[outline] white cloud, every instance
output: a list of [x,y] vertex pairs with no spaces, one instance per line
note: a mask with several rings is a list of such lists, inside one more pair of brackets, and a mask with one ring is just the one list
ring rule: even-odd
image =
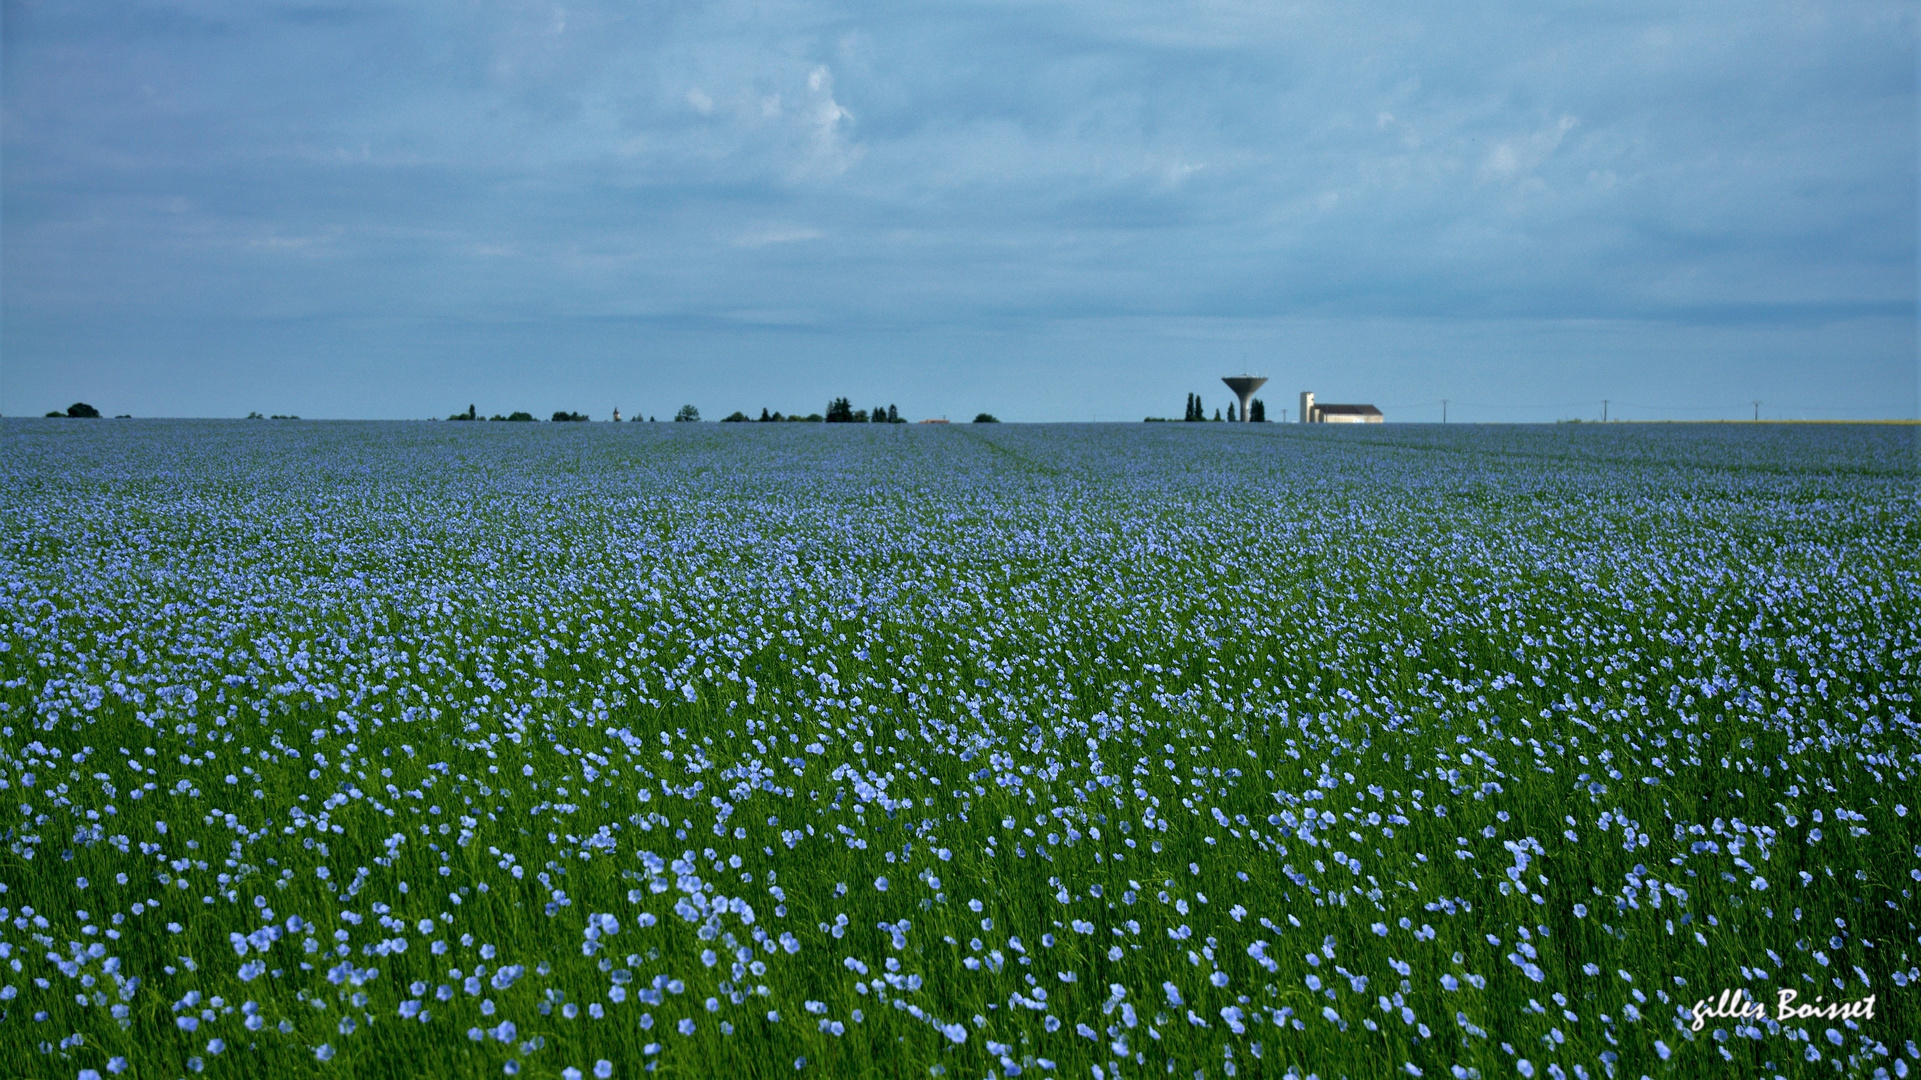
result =
[[737,235],[732,242],[733,246],[741,248],[758,248],[770,245],[799,242],[821,238],[825,234],[817,229],[807,227],[777,226],[747,232]]
[[1190,177],[1206,168],[1205,163],[1196,163],[1175,159],[1161,164],[1159,168],[1160,186],[1166,190],[1177,189]]
[[1483,164],[1483,173],[1500,178],[1509,178],[1520,169],[1520,155],[1511,143],[1504,142],[1495,146],[1489,153]]
[[801,171],[823,171],[835,173],[844,171],[861,157],[861,148],[845,139],[843,124],[851,127],[854,117],[835,99],[833,77],[829,68],[822,64],[813,69],[808,76],[807,84],[812,100],[807,114],[811,129],[813,155]]
[[1498,142],[1487,154],[1482,165],[1482,178],[1500,181],[1512,181],[1530,176],[1561,147],[1568,134],[1578,123],[1575,117],[1564,115],[1554,123],[1531,134]]

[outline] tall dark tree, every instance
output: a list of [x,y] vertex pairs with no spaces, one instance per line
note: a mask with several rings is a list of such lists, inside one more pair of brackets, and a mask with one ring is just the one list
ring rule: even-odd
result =
[[1252,401],[1249,410],[1249,420],[1257,423],[1266,422],[1265,408],[1263,400],[1257,398]]
[[827,408],[824,419],[829,423],[847,423],[853,421],[854,413],[848,398],[844,397],[839,397],[832,400]]
[[759,422],[771,422],[772,418],[767,408],[764,406],[762,412],[759,418]]
[[887,422],[893,424],[901,422],[896,406],[890,404],[887,409]]
[[1237,422],[1237,407],[1235,403],[1230,403],[1227,409],[1227,420],[1230,422]]

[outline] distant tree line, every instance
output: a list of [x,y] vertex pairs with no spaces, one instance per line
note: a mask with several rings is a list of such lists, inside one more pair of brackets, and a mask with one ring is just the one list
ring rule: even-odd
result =
[[[824,413],[786,414],[763,407],[757,422],[868,423],[903,424],[909,422],[901,416],[897,405],[876,406],[870,409],[855,409],[848,397],[836,397],[830,401]],[[466,411],[447,417],[450,422],[472,422],[482,420],[532,422],[536,417],[523,411],[483,418],[471,403]],[[678,408],[672,419],[676,422],[698,422],[702,419],[698,408],[690,403]],[[552,414],[551,422],[587,422],[590,418],[587,414],[560,410]],[[725,417],[722,422],[755,422],[754,418],[738,410]],[[997,423],[997,418],[988,413],[980,413],[973,420],[977,423]],[[632,422],[652,421],[652,417],[634,416]],[[75,408],[91,410],[90,406],[76,404]],[[621,420],[617,409],[612,419]]]
[[852,408],[850,400],[845,397],[838,397],[830,402],[824,418],[827,423],[903,423],[896,407],[891,405],[884,409],[877,407],[871,410],[856,410]]
[[814,422],[839,423],[883,423],[896,424],[905,423],[895,405],[857,410],[852,407],[850,399],[840,396],[830,401],[825,413],[783,415],[779,412],[763,408],[757,421],[738,410],[724,418],[723,422]]
[[771,412],[764,407],[758,421],[741,411],[736,411],[724,418],[723,422],[822,422],[824,418],[820,412],[808,415],[797,414],[787,415],[777,411]]
[[[1209,421],[1200,394],[1188,393],[1183,420],[1193,422]],[[1248,411],[1250,420],[1254,422],[1267,422],[1264,402],[1258,398],[1251,401]],[[1238,421],[1237,406],[1231,402],[1227,408],[1227,414],[1224,419],[1219,408],[1215,410],[1212,421]],[[1147,421],[1152,422],[1161,419],[1150,417]]]
[[[763,407],[757,422],[906,423],[895,404],[856,411],[847,397],[836,397],[830,402],[825,413],[786,415]],[[54,410],[44,414],[49,418],[100,418],[102,414],[90,404],[77,402],[64,411]],[[1209,421],[1200,394],[1188,393],[1183,421]],[[527,411],[515,411],[506,415],[497,414],[483,419],[502,422],[533,422],[537,419]],[[688,404],[680,407],[672,419],[677,422],[699,422],[701,418],[698,407]],[[557,410],[551,415],[550,422],[587,422],[591,418],[585,413]],[[1257,398],[1250,402],[1249,417],[1253,422],[1267,422],[1264,402]],[[450,422],[473,422],[483,420],[471,403],[466,411],[447,417]],[[256,411],[248,414],[247,419],[300,420],[298,415],[277,413],[268,418]],[[738,410],[724,418],[724,422],[753,422],[753,418]],[[981,412],[974,417],[973,423],[998,423],[998,419],[992,413]],[[1236,420],[1236,406],[1230,403],[1225,420]],[[1220,410],[1216,409],[1212,421],[1222,421]],[[1163,418],[1147,417],[1146,421],[1155,422]],[[634,416],[633,422],[643,421],[643,416]],[[617,410],[613,419],[620,420]],[[131,418],[124,413],[118,418]]]
[[[44,414],[44,418],[102,418],[102,414],[94,407],[84,402],[76,402],[66,410],[51,410]],[[132,418],[130,414],[118,414],[115,419],[128,419]]]
[[723,422],[812,422],[817,423],[825,421],[822,413],[805,414],[784,414],[778,411],[771,412],[764,407],[757,420],[738,410],[724,418]]
[[[534,422],[537,418],[527,411],[515,411],[506,415],[498,414],[484,418],[479,416],[475,407],[471,403],[467,411],[447,417],[448,421],[463,422],[473,422],[482,420],[500,422]],[[590,419],[586,414],[562,410],[552,413],[551,422],[585,422]],[[286,417],[291,420],[299,417]]]

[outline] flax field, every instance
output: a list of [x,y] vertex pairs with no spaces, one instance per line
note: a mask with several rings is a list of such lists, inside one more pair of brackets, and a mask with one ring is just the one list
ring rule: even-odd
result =
[[1343,428],[1209,424],[1019,426],[3,421],[0,443],[0,1070],[25,1077],[1128,1077],[1906,1077],[1921,1069],[1921,738],[1921,508],[1915,427],[1741,425]]

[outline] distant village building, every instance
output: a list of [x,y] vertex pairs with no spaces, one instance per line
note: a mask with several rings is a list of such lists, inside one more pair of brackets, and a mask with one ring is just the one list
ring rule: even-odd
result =
[[1300,396],[1300,423],[1384,423],[1384,416],[1378,408],[1370,404],[1317,404],[1313,392],[1303,392]]
[[1314,422],[1321,423],[1384,423],[1384,417],[1380,410],[1371,404],[1325,404],[1316,406]]
[[619,409],[616,406],[613,411],[612,420],[617,423],[622,421]]

